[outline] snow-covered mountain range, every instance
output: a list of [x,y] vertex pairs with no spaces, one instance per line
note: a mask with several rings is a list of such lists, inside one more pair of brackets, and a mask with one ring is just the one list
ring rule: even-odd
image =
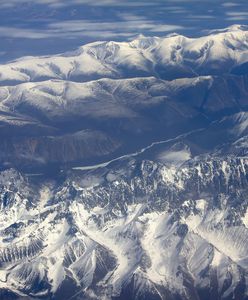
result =
[[2,85],[50,79],[55,79],[81,81],[95,80],[104,77],[117,79],[122,78],[142,76],[154,76],[164,79],[171,79],[187,77],[194,77],[202,75],[220,74],[232,72],[236,73],[242,71],[247,62],[248,44],[248,35],[246,27],[238,26],[233,26],[221,31],[213,32],[209,35],[198,38],[190,38],[177,34],[168,36],[164,38],[154,37],[140,37],[130,42],[96,42],[85,45],[74,51],[64,54],[41,57],[26,57],[0,66],[0,81]]
[[242,26],[233,26],[195,39],[174,34],[163,38],[153,37],[140,37],[130,42],[98,42],[85,45],[73,52],[47,57],[26,57],[0,66],[0,299],[53,299],[57,300],[82,299],[168,299],[173,300],[248,299],[248,225],[247,200],[248,182],[248,30]]
[[26,178],[12,169],[1,172],[1,248],[0,252],[2,297],[11,297],[13,293],[22,296],[53,299],[52,294],[57,299],[126,299],[195,299],[233,299],[245,299],[247,292],[247,195],[247,177],[248,163],[246,158],[206,158],[177,167],[146,161],[139,163],[133,160],[127,160],[117,163],[107,168],[102,168],[92,171],[75,171],[66,175],[60,184],[51,181]]

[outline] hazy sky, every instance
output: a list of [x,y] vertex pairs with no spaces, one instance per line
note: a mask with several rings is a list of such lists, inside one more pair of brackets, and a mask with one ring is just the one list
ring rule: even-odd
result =
[[37,0],[30,1],[26,0],[0,0],[0,61],[4,62],[25,55],[43,55],[62,52],[75,49],[79,46],[91,41],[102,40],[128,40],[140,34],[163,36],[167,34],[176,32],[191,36],[201,35],[206,31],[211,29],[224,28],[233,24],[248,24],[248,0],[235,0],[231,1],[215,0],[153,0],[149,1],[133,0]]

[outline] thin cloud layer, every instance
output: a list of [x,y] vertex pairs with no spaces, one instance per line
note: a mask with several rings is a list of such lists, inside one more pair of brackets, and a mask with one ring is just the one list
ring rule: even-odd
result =
[[[79,5],[100,6],[115,6],[119,7],[123,6],[127,7],[127,6],[131,7],[144,6],[154,6],[154,4],[158,3],[158,5],[160,1],[150,2],[137,1],[123,0],[93,0],[95,1],[89,0],[69,0],[71,1],[65,0],[35,0],[35,5],[36,4],[43,5],[47,5],[50,7],[58,8],[71,6],[74,5]],[[33,1],[27,0],[8,0],[8,1],[0,3],[0,8],[8,8],[22,4],[30,4],[34,3]]]
[[230,12],[227,12],[227,18],[225,19],[229,20],[238,21],[246,20],[248,16],[248,12],[241,12],[234,11]]
[[0,56],[0,60],[16,58],[21,55],[42,55],[63,52],[97,40],[128,40],[140,34],[147,36],[157,35],[161,36],[175,32],[189,36],[199,36],[206,30],[216,29],[230,26],[234,23],[248,24],[247,12],[248,4],[244,0],[226,1],[203,0],[200,2],[196,0],[155,0],[151,1],[137,0],[34,0],[0,0],[0,37],[1,41],[0,50],[4,54]]
[[129,21],[111,22],[90,22],[83,20],[64,21],[60,22],[50,23],[47,28],[42,30],[36,29],[31,29],[12,27],[0,26],[0,37],[13,38],[38,39],[57,38],[61,38],[68,39],[84,37],[106,38],[121,37],[129,37],[141,33],[145,30],[146,32],[151,34],[164,32],[165,33],[178,30],[184,28],[178,25],[162,24],[158,24],[149,20],[143,20],[145,19],[137,20],[134,19]]

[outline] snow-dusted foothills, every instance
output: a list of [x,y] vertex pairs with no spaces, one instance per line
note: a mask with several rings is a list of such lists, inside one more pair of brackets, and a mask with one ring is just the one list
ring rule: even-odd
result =
[[26,57],[0,66],[0,300],[41,299],[50,300],[89,299],[130,300],[191,300],[248,299],[248,198],[248,29],[242,26],[234,26],[194,39],[174,34],[163,38],[153,37],[140,37],[130,42],[98,42],[89,44],[69,53],[43,57]]
[[[245,110],[247,106],[248,88],[247,78],[243,76],[218,77],[208,76],[202,76],[195,78],[179,79],[171,81],[167,81],[151,77],[147,77],[115,80],[111,79],[101,79],[84,83],[80,83],[57,80],[52,80],[36,83],[26,83],[15,86],[0,87],[0,108],[2,140],[0,147],[0,163],[11,166],[17,166],[24,169],[28,166],[45,167],[50,163],[82,164],[97,163],[136,151],[154,142],[170,139],[190,131],[208,127],[214,122],[220,124],[216,131],[222,131],[222,121],[228,120],[238,126],[242,119],[237,117],[241,110]],[[236,113],[236,118],[229,115]],[[229,128],[228,133],[233,131]],[[222,139],[226,138],[225,134]]]

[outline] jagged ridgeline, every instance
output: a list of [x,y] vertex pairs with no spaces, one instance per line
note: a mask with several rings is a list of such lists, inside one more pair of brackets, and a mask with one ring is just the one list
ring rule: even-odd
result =
[[86,45],[73,52],[47,57],[26,57],[0,66],[0,300],[27,299],[82,300],[99,299],[134,300],[138,299],[202,300],[233,299],[244,300],[248,298],[248,176],[248,31],[239,25],[195,39],[177,35],[162,38],[142,37],[131,42],[98,42]]

